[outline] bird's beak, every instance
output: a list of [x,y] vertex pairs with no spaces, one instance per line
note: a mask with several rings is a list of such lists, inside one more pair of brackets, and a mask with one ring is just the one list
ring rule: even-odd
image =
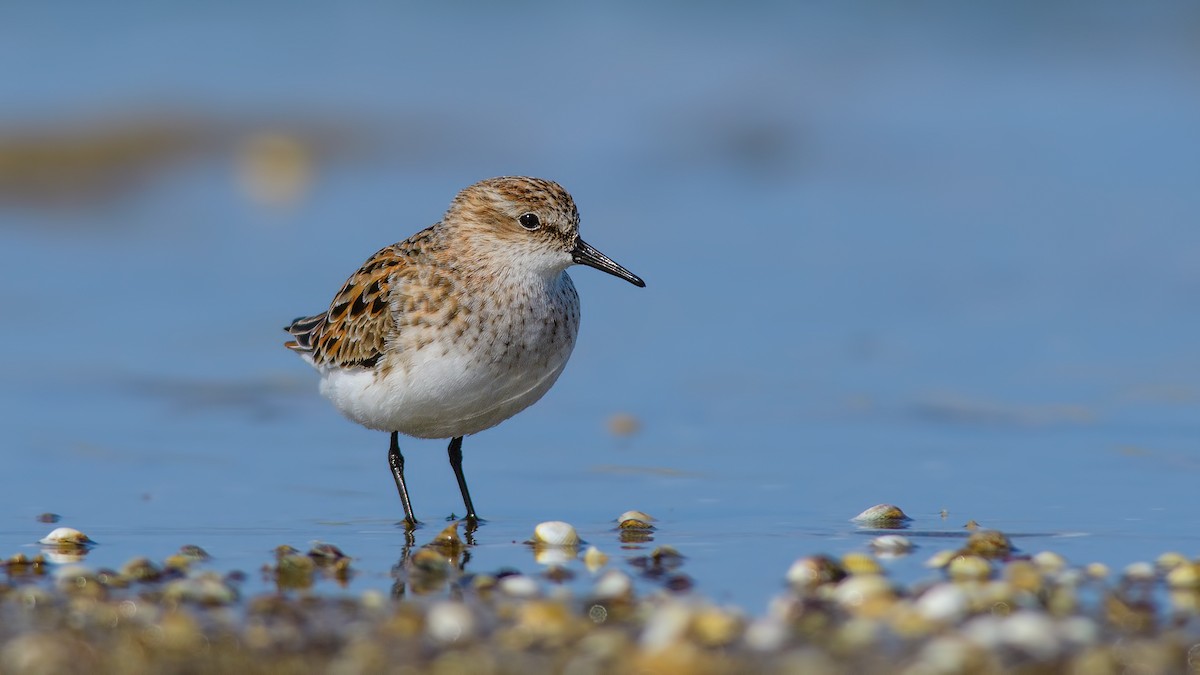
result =
[[581,239],[577,239],[575,246],[571,253],[574,262],[595,268],[623,279],[638,287],[645,287],[645,282],[639,277],[615,262],[599,251]]

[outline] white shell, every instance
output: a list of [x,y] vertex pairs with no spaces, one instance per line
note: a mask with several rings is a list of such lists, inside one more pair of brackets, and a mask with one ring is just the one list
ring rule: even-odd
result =
[[440,601],[430,607],[426,616],[426,632],[434,641],[443,644],[460,643],[471,639],[475,632],[475,621],[473,613],[464,603],[456,601]]
[[1004,643],[1017,648],[1042,660],[1056,657],[1063,646],[1054,621],[1043,614],[1028,610],[1020,610],[1007,617],[1001,624],[1001,635]]
[[833,600],[846,609],[854,609],[876,599],[890,597],[895,593],[891,585],[884,577],[875,575],[851,576],[838,584],[833,591]]
[[989,579],[993,572],[991,564],[988,560],[980,556],[970,555],[961,555],[953,558],[946,567],[946,571],[952,579],[960,581],[983,581]]
[[593,588],[593,595],[599,599],[617,599],[630,597],[633,591],[633,580],[625,573],[616,569],[605,572],[598,578]]
[[681,642],[685,636],[693,614],[689,607],[679,601],[668,601],[654,609],[646,620],[639,641],[643,650],[648,653],[658,653],[666,650]]
[[1156,574],[1155,568],[1150,562],[1134,562],[1127,566],[1124,571],[1124,577],[1133,581],[1154,581]]
[[789,636],[789,626],[783,621],[772,617],[762,617],[751,622],[746,628],[743,638],[748,648],[758,651],[771,652],[780,649],[786,642]]
[[899,507],[885,503],[876,505],[865,510],[853,518],[852,521],[862,523],[897,522],[911,520]]
[[510,575],[500,579],[497,585],[500,591],[512,597],[525,598],[529,598],[536,597],[539,593],[539,587],[535,579],[522,575]]
[[1057,572],[1063,570],[1067,565],[1066,559],[1061,555],[1052,551],[1042,551],[1032,556],[1032,561],[1040,570],[1048,572]]
[[599,550],[595,545],[588,548],[584,555],[584,562],[589,571],[595,572],[604,567],[607,563],[609,559],[608,555]]
[[58,546],[74,546],[83,547],[88,546],[94,543],[89,537],[80,531],[69,527],[60,527],[53,530],[39,541],[40,544]]
[[950,624],[958,622],[967,615],[969,608],[969,598],[962,588],[954,584],[940,584],[930,589],[918,598],[915,604],[916,611],[923,617],[931,621]]
[[1186,563],[1177,566],[1169,571],[1166,576],[1166,580],[1168,587],[1175,589],[1196,589],[1200,588],[1200,564]]
[[547,521],[538,524],[535,529],[532,541],[535,545],[556,546],[576,546],[581,542],[574,527],[568,523],[561,521]]
[[623,513],[617,518],[617,522],[620,523],[629,520],[637,520],[649,523],[654,522],[656,519],[644,512],[636,510],[630,510]]

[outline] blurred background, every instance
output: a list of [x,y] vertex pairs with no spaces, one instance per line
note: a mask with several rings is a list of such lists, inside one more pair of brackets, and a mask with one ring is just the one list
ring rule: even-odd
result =
[[[1193,3],[604,3],[596,6],[534,3],[214,3],[192,6],[126,2],[9,5],[0,24],[0,288],[5,462],[0,539],[6,555],[45,534],[33,516],[50,510],[101,541],[100,562],[202,544],[228,566],[255,567],[272,545],[330,539],[363,561],[363,584],[386,583],[401,511],[385,465],[386,437],[343,420],[317,393],[317,374],[281,346],[288,320],[324,309],[340,284],[371,253],[436,221],[458,189],[490,175],[529,174],[558,180],[576,197],[588,241],[648,281],[644,291],[583,267],[572,271],[585,311],[577,350],[559,384],[533,409],[465,443],[467,474],[484,518],[475,565],[533,565],[517,541],[542,519],[569,519],[602,548],[614,549],[611,518],[637,507],[661,518],[659,539],[685,551],[701,587],[754,603],[767,594],[796,555],[862,546],[847,518],[875,502],[894,501],[915,516],[915,530],[956,532],[968,518],[1015,533],[1025,551],[1053,544],[1072,558],[1119,564],[1175,547],[1194,554],[1200,391],[1200,6]],[[404,444],[417,514],[434,523],[462,507],[439,440]],[[753,542],[758,585],[728,581],[731,559]]]

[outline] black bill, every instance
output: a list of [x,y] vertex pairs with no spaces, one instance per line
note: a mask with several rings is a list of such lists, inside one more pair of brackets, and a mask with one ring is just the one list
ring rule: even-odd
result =
[[606,272],[623,279],[639,287],[645,287],[645,282],[639,277],[615,262],[599,251],[581,239],[577,239],[575,247],[572,252],[573,261],[578,264],[586,265]]

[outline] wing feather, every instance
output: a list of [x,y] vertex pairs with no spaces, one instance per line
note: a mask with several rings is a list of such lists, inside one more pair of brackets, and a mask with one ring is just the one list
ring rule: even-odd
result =
[[375,254],[354,274],[349,278],[333,299],[328,311],[323,314],[298,318],[285,328],[295,339],[284,344],[290,349],[308,355],[316,366],[353,367],[373,368],[384,354],[387,341],[395,329],[395,320],[390,309],[389,298],[394,275],[405,262],[405,257],[397,244],[384,248]]

